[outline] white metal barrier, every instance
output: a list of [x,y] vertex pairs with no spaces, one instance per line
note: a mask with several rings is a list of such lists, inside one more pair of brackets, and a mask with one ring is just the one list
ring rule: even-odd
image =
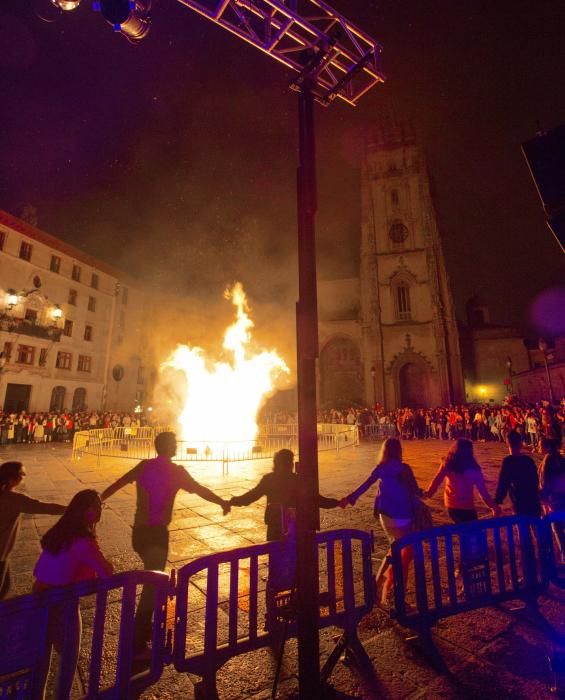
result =
[[[224,474],[228,472],[229,463],[262,459],[270,459],[279,449],[290,449],[297,453],[298,449],[298,436],[296,432],[284,432],[272,425],[260,426],[256,440],[250,441],[226,442],[214,440],[192,441],[178,441],[175,460],[181,462],[221,462]],[[86,455],[94,456],[98,460],[102,457],[110,457],[140,460],[154,457],[154,438],[159,431],[147,426],[142,428],[109,428],[75,432],[72,455],[73,460],[77,460]],[[318,451],[338,450],[359,445],[359,432],[357,426],[338,424],[318,424]],[[283,424],[285,430],[291,424]]]

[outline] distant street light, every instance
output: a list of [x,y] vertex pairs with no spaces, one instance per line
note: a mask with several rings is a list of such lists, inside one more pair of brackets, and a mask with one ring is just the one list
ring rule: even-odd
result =
[[552,384],[550,371],[548,361],[548,345],[547,341],[543,338],[538,338],[538,347],[542,354],[546,373],[546,379],[548,387],[549,396],[550,404],[553,405],[554,403],[554,397]]

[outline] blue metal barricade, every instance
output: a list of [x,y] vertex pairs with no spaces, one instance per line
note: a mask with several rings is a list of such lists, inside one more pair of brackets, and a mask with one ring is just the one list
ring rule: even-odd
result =
[[551,513],[543,519],[546,525],[547,547],[547,567],[548,575],[552,583],[557,586],[565,589],[565,511]]
[[[50,661],[52,644],[60,646],[61,661],[56,698],[66,700],[73,682],[79,648],[80,632],[75,631],[80,619],[79,612],[80,601],[89,596],[94,596],[92,628],[84,632],[83,637],[89,642],[87,634],[92,637],[88,657],[86,697],[123,699],[137,696],[141,691],[156,682],[162,673],[164,661],[166,610],[169,579],[166,573],[145,571],[133,571],[115,575],[106,579],[96,579],[7,600],[0,605],[0,697],[35,699],[41,700]],[[133,628],[137,586],[151,584],[155,590],[155,609],[152,654],[148,669],[132,676]],[[107,645],[109,636],[118,635],[117,648],[112,648],[109,662]],[[92,609],[84,607],[83,614],[92,613]]]
[[[186,564],[179,570],[175,590],[165,573],[134,571],[17,598],[0,603],[0,697],[40,698],[49,663],[54,622],[59,625],[57,637],[62,640],[60,688],[70,688],[75,670],[78,646],[71,630],[82,598],[95,597],[82,606],[86,622],[82,643],[90,649],[85,670],[88,698],[133,698],[160,678],[165,664],[167,595],[176,595],[172,658],[176,670],[200,675],[207,690],[214,690],[217,670],[232,657],[280,642],[281,620],[285,620],[285,635],[297,633],[293,599],[295,546],[278,541],[215,553]],[[515,516],[440,527],[411,534],[393,543],[390,558],[394,575],[395,610],[390,614],[403,626],[414,629],[438,666],[445,668],[431,637],[431,628],[439,619],[518,598],[535,610],[537,600],[551,582],[565,588],[565,569],[562,550],[565,513],[555,513],[542,519]],[[347,529],[317,533],[320,601],[319,628],[334,626],[342,630],[341,638],[322,669],[322,677],[327,679],[341,653],[348,650],[359,659],[365,653],[357,637],[357,624],[373,608],[375,587],[371,559],[373,543],[372,533]],[[146,670],[132,675],[133,627],[137,588],[145,583],[155,587],[155,612],[151,663]],[[409,549],[413,561],[405,577],[401,555]],[[117,637],[117,646],[108,647],[108,636]],[[60,689],[58,699],[69,697]]]
[[[545,547],[544,521],[523,516],[511,516],[502,518],[482,520],[458,525],[449,525],[411,534],[393,543],[391,548],[395,587],[395,617],[403,625],[416,628],[432,626],[438,619],[462,612],[514,599],[521,599],[527,602],[534,600],[548,587],[548,576],[539,553]],[[412,549],[414,565],[405,581],[401,562],[402,552],[408,548]]]
[[[240,654],[272,644],[280,631],[266,621],[270,607],[268,577],[270,557],[282,555],[280,542],[268,542],[225,552],[218,552],[189,563],[178,571],[173,660],[177,671],[193,673],[203,678],[206,688],[214,690],[216,671],[228,660]],[[356,627],[360,619],[372,609],[374,585],[371,566],[372,534],[357,530],[339,530],[317,533],[320,575],[320,627],[336,626],[347,632],[348,639],[356,639]],[[291,622],[288,631],[291,636],[295,633],[295,624]]]

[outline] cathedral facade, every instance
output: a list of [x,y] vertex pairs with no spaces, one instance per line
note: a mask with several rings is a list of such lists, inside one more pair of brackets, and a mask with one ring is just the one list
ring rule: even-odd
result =
[[426,407],[462,402],[465,396],[456,320],[430,188],[430,181],[423,154],[413,138],[398,126],[377,130],[368,141],[361,176],[361,246],[358,278],[321,281],[319,285],[319,329],[320,347],[318,396],[320,406],[332,406],[349,403],[380,404],[388,410],[397,407]]

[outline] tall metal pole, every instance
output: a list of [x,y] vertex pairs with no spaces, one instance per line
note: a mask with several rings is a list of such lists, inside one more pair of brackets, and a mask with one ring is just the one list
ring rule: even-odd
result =
[[320,696],[319,638],[318,634],[319,594],[316,530],[320,528],[318,501],[317,410],[316,393],[316,361],[318,354],[317,294],[315,243],[316,183],[313,97],[309,80],[302,85],[298,100],[299,122],[299,165],[297,174],[298,252],[299,282],[299,299],[297,305],[297,379],[298,397],[299,497],[297,513],[297,573],[299,696],[304,700],[312,700]]
[[548,387],[549,399],[550,405],[553,406],[555,402],[554,401],[554,396],[552,383],[549,365],[546,353],[544,350],[543,355],[544,363],[546,375],[546,379]]

